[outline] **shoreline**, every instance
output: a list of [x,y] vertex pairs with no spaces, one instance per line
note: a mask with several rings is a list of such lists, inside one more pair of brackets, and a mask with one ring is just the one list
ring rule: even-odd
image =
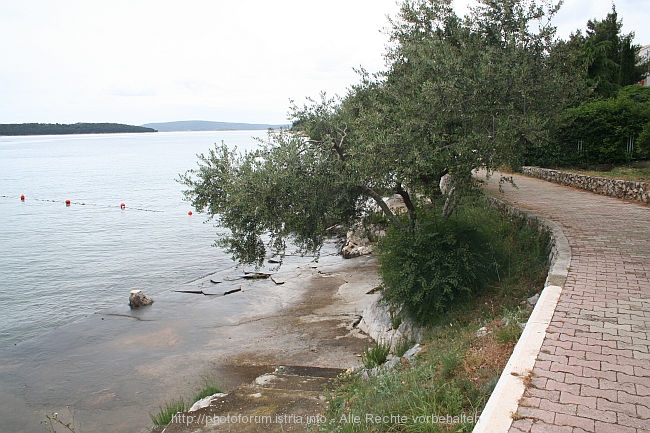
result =
[[307,259],[293,269],[281,268],[278,275],[286,283],[278,286],[269,281],[250,282],[243,291],[226,296],[206,296],[171,292],[157,296],[153,306],[131,311],[126,304],[105,310],[4,351],[0,355],[0,422],[2,430],[21,432],[37,431],[46,414],[57,412],[64,416],[69,405],[83,431],[116,432],[151,431],[150,413],[154,413],[167,401],[184,397],[200,385],[202,377],[214,377],[225,392],[251,380],[271,365],[287,363],[324,367],[347,368],[360,363],[359,356],[370,340],[352,326],[366,307],[380,295],[366,295],[380,283],[374,257],[366,256],[347,260],[339,256],[322,256],[317,264]]

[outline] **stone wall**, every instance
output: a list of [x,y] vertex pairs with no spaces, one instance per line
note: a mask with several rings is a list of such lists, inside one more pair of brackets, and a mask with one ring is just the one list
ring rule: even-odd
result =
[[527,175],[563,185],[582,189],[596,193],[616,197],[622,199],[637,201],[644,203],[650,203],[650,184],[646,182],[642,182],[628,181],[589,176],[580,174],[571,173],[550,169],[535,167],[522,167],[522,173]]

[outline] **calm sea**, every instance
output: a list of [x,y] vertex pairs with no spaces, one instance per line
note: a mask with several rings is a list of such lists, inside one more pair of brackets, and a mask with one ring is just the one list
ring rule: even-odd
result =
[[183,185],[176,182],[178,175],[196,166],[196,154],[206,152],[216,143],[224,142],[242,149],[256,146],[253,136],[265,136],[265,131],[236,131],[232,132],[174,132],[143,134],[116,134],[65,136],[0,137],[0,350],[108,307],[128,302],[129,290],[140,289],[154,296],[219,271],[234,267],[230,258],[212,245],[217,231],[204,215],[196,213],[182,195]]

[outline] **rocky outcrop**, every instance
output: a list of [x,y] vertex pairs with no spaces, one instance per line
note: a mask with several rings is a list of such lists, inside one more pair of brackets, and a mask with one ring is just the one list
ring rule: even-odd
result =
[[348,259],[365,255],[370,254],[374,251],[374,247],[367,236],[364,236],[357,231],[352,230],[347,232],[346,238],[346,242],[341,251],[343,258]]
[[403,318],[401,312],[391,313],[387,305],[380,301],[377,301],[368,306],[363,312],[361,321],[357,326],[359,330],[367,334],[376,341],[382,343],[390,343],[392,349],[403,341],[419,342],[421,340],[423,329],[415,325],[407,318]]
[[650,184],[646,182],[627,181],[621,180],[590,176],[544,168],[534,167],[522,167],[523,174],[563,185],[582,189],[603,195],[646,203],[650,203]]
[[385,235],[385,230],[378,226],[372,224],[368,227],[359,226],[347,232],[345,245],[341,248],[341,253],[344,258],[348,259],[370,254],[374,251],[374,245],[378,239]]
[[130,292],[129,303],[130,308],[138,308],[144,306],[150,305],[154,302],[153,299],[148,296],[140,290],[133,290]]

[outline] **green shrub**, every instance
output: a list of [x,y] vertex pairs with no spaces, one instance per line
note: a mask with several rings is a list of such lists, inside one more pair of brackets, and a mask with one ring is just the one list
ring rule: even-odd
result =
[[547,232],[539,229],[535,223],[502,214],[485,203],[475,202],[463,204],[451,217],[444,218],[437,209],[421,216],[419,225],[411,230],[390,229],[379,244],[380,273],[383,281],[383,300],[393,307],[403,307],[406,314],[420,324],[428,324],[443,313],[462,306],[470,298],[501,281],[501,291],[508,292],[511,281],[526,280],[547,266],[549,236]]
[[439,212],[434,211],[421,218],[420,224],[411,230],[389,229],[386,235],[380,242],[380,271],[384,286],[383,297],[390,304],[403,305],[407,314],[420,323],[426,323],[431,314],[447,310],[452,304],[467,298],[474,292],[482,287],[497,271],[492,253],[486,246],[487,240],[479,224],[464,215],[455,214],[447,218],[442,217]]
[[[501,214],[493,208],[475,205],[462,207],[454,218],[461,227],[475,227],[478,237],[486,242],[482,246],[492,264],[492,281],[488,283],[490,287],[463,303],[452,301],[447,310],[436,315],[425,328],[421,342],[424,348],[418,356],[416,361],[365,379],[358,375],[350,375],[330,394],[327,421],[319,426],[319,432],[355,433],[360,432],[471,432],[478,415],[487,401],[498,380],[505,361],[494,355],[496,350],[506,350],[491,338],[476,338],[476,330],[479,326],[506,318],[508,324],[497,338],[506,342],[512,342],[520,332],[518,322],[525,321],[530,309],[521,307],[521,301],[540,289],[546,276],[549,241],[548,233],[538,228],[535,222]],[[419,417],[433,416],[473,416],[466,422],[451,424],[418,422]],[[410,247],[405,250],[410,256],[397,250],[391,252],[395,261],[414,261],[418,251]],[[363,414],[381,415],[381,422],[363,422]],[[405,416],[406,423],[397,425],[391,421],[390,415]],[[350,422],[350,416],[360,415],[362,422]],[[425,226],[425,216],[420,216],[420,223]],[[394,351],[398,355],[400,341]],[[392,270],[400,268],[393,263]],[[400,297],[394,299],[399,304]]]
[[[557,142],[540,146],[531,146],[527,151],[526,164],[546,166],[564,166],[585,167],[604,164],[622,164],[630,161],[647,159],[650,155],[650,89],[637,85],[630,85],[620,89],[616,97],[586,101],[576,107],[566,110],[558,123],[556,136]],[[632,148],[628,147],[630,137],[635,141]]]

